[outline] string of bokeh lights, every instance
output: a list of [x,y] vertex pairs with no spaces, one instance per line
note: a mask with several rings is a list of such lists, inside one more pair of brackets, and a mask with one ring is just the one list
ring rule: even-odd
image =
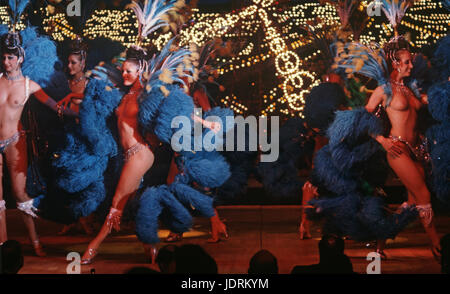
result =
[[[200,46],[209,40],[216,38],[247,40],[247,44],[236,55],[228,57],[219,56],[216,61],[224,65],[217,69],[217,73],[225,78],[232,72],[257,66],[263,62],[273,62],[275,69],[273,76],[278,82],[278,86],[271,89],[262,89],[266,92],[261,94],[264,103],[260,115],[281,114],[289,116],[302,115],[304,100],[310,89],[319,83],[320,79],[315,72],[309,72],[303,64],[321,52],[317,49],[307,56],[298,55],[297,50],[309,44],[295,28],[311,23],[318,18],[323,22],[316,23],[313,29],[319,29],[324,25],[339,24],[339,17],[334,6],[329,4],[322,5],[316,1],[289,6],[279,9],[274,0],[254,0],[252,4],[240,10],[227,13],[204,13],[195,8],[188,26],[181,31],[181,43],[187,44],[193,42]],[[450,16],[443,11],[442,3],[438,1],[420,0],[408,9],[400,25],[400,31],[410,32],[412,44],[419,48],[431,42],[435,42],[446,35],[449,27]],[[90,38],[105,37],[122,43],[127,47],[137,43],[137,20],[132,10],[97,10],[88,21],[84,30],[84,37]],[[43,26],[45,31],[58,41],[77,38],[64,13],[53,14],[46,8],[41,8],[41,13],[45,15]],[[393,29],[383,15],[370,17],[360,38],[360,43],[378,42],[382,44],[393,36]],[[245,114],[248,108],[243,101],[231,93],[221,100],[224,105],[231,107],[239,114]],[[152,42],[159,50],[174,35],[170,32],[159,32],[150,36],[143,45]],[[6,7],[0,7],[0,23],[10,23]],[[262,27],[265,37],[262,42],[256,43],[255,38]],[[370,1],[362,1],[360,9],[365,9]],[[20,22],[16,29],[24,29],[24,24]]]

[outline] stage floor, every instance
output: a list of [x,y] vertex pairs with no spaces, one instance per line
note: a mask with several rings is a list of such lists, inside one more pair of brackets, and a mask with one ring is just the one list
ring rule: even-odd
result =
[[[185,238],[177,244],[193,243],[201,245],[217,261],[219,273],[246,273],[250,259],[259,249],[267,249],[277,257],[280,274],[290,273],[294,265],[306,265],[319,262],[318,243],[321,235],[318,224],[312,224],[313,239],[300,241],[298,233],[300,206],[226,206],[217,208],[221,217],[225,219],[231,239],[214,244],[210,244],[205,241],[209,236],[209,221],[204,218],[195,218],[193,230],[185,234]],[[76,232],[68,236],[58,236],[57,232],[61,229],[62,225],[39,219],[37,225],[40,236],[48,254],[46,258],[33,257],[33,252],[21,217],[17,210],[7,210],[8,237],[22,242],[25,258],[25,263],[19,274],[65,274],[69,263],[66,259],[67,254],[71,252],[83,253],[92,237]],[[389,240],[386,250],[389,260],[381,262],[381,274],[431,274],[440,273],[440,266],[434,259],[428,247],[428,240],[418,220],[411,224],[393,240]],[[97,257],[92,265],[82,266],[82,273],[89,273],[93,267],[97,274],[120,274],[135,266],[146,266],[157,269],[157,265],[152,265],[148,263],[141,244],[131,230],[125,229],[122,233],[113,233],[101,246]],[[368,265],[367,254],[375,249],[367,244],[346,240],[345,253],[350,257],[355,272],[365,273]],[[437,229],[441,236],[450,232],[450,216],[438,216],[436,220]],[[168,230],[160,230],[160,237],[164,238],[168,235]],[[166,244],[159,243],[158,249]]]

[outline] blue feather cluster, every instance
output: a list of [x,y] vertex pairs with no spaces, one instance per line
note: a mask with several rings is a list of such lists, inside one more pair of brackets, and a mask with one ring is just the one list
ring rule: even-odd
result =
[[344,92],[338,84],[332,83],[322,83],[312,89],[305,99],[305,104],[304,113],[306,122],[310,128],[317,128],[324,132],[325,132],[328,127],[334,119],[334,112],[339,109],[340,106],[346,106],[346,97]]
[[12,14],[12,21],[14,21],[15,20],[17,22],[24,11],[27,5],[29,4],[30,0],[9,0],[9,6],[11,10]]
[[434,52],[432,60],[433,67],[435,72],[438,73],[438,77],[439,81],[445,81],[449,79],[450,73],[450,35],[447,36],[439,40],[438,46]]
[[380,153],[378,143],[370,137],[382,134],[383,130],[381,123],[375,115],[368,113],[363,107],[348,111],[338,111],[334,120],[327,132],[330,139],[328,144],[317,153],[314,161],[313,178],[313,183],[320,188],[320,197],[309,202],[315,207],[306,211],[310,218],[326,218],[324,231],[332,232],[358,240],[368,240],[392,238],[417,215],[414,209],[404,210],[398,214],[392,214],[387,212],[384,207],[383,199],[367,190],[366,185],[377,182],[370,177],[380,177],[385,171],[380,174],[368,171],[368,162],[375,161],[379,163],[384,161],[384,153]]
[[23,42],[23,46],[26,56],[22,68],[23,74],[39,84],[42,88],[46,87],[52,76],[55,70],[54,68],[58,58],[56,51],[56,44],[46,36],[41,36],[37,33],[36,28],[29,27],[20,32]]
[[437,83],[430,88],[428,92],[428,99],[429,103],[428,108],[434,119],[438,121],[438,123],[429,128],[426,134],[430,144],[430,150],[432,165],[432,177],[433,189],[439,199],[445,204],[450,205],[450,156],[449,156],[450,140],[450,81],[446,81],[439,83]]
[[[114,161],[122,161],[117,155],[119,151],[112,125],[109,120],[114,117],[114,111],[123,95],[116,89],[109,88],[104,81],[92,79],[88,84],[85,91],[85,97],[80,108],[80,123],[67,123],[63,149],[58,151],[52,163],[55,171],[54,182],[50,184],[46,194],[39,198],[38,204],[43,216],[52,219],[57,218],[58,211],[62,209],[67,213],[67,222],[75,220],[80,217],[87,216],[94,212],[105,199],[116,188],[118,169],[110,167],[118,165]],[[65,200],[54,201],[58,197]]]
[[[256,162],[258,155],[258,151],[250,151],[249,145],[250,137],[248,124],[240,135],[236,124],[234,128],[226,133],[224,139],[225,143],[227,136],[234,136],[234,146],[233,151],[228,150],[220,153],[225,157],[230,166],[230,172],[231,174],[227,181],[217,189],[216,203],[225,203],[231,199],[239,196],[244,193],[247,186],[248,178],[250,174],[257,174],[256,166]],[[237,138],[241,138],[245,140],[244,147],[245,147],[243,151],[239,151]]]
[[269,193],[275,197],[287,198],[290,197],[298,197],[301,193],[301,188],[303,184],[298,175],[300,167],[298,163],[301,157],[312,157],[313,147],[313,141],[307,135],[307,130],[304,125],[305,120],[298,118],[294,118],[287,121],[280,129],[279,139],[280,141],[280,152],[278,160],[271,162],[260,162],[257,167],[258,172],[264,187]]

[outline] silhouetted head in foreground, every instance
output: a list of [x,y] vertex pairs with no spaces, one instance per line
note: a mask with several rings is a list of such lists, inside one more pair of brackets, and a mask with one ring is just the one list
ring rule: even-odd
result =
[[178,248],[177,246],[173,245],[166,245],[160,249],[156,258],[156,262],[158,265],[160,269],[161,273],[175,273],[176,268],[175,253],[175,252]]
[[277,260],[275,256],[273,254],[266,250],[260,250],[251,258],[248,271],[249,274],[276,274],[278,273],[278,269]]
[[450,274],[450,234],[446,234],[446,235],[442,237],[440,242],[441,244],[441,272],[446,274]]
[[218,272],[217,263],[201,246],[192,244],[188,244],[180,247],[176,249],[175,254],[176,269],[175,273],[184,274],[217,274]]
[[7,274],[16,274],[22,268],[24,263],[24,259],[22,254],[22,250],[21,246],[19,242],[14,240],[8,240],[1,246],[0,259],[0,273]]

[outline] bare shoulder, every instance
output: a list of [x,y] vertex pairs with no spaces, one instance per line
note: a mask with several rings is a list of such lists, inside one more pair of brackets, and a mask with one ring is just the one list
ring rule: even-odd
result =
[[369,99],[369,100],[366,106],[366,109],[371,112],[371,111],[375,110],[376,107],[386,99],[386,95],[382,86],[378,86],[373,92]]
[[379,86],[374,90],[373,95],[374,95],[380,98],[380,99],[384,99],[386,95],[383,87],[381,86]]
[[30,80],[30,93],[32,94],[40,90],[41,89],[40,85],[35,82],[36,81]]

